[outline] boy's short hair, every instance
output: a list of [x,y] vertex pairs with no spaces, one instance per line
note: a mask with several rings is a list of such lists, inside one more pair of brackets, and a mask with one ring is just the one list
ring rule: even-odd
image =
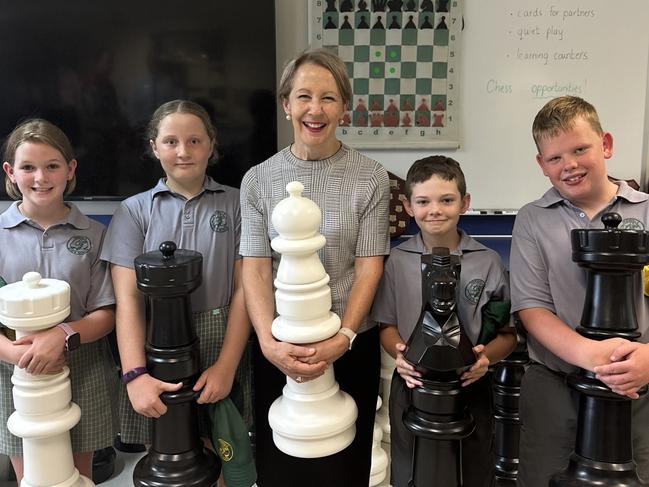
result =
[[583,117],[590,125],[595,132],[601,135],[603,132],[597,112],[594,106],[581,98],[574,96],[562,96],[551,100],[543,106],[534,119],[532,127],[533,137],[538,150],[540,141],[545,138],[553,137],[562,132],[566,132],[570,130],[574,127],[575,121],[578,117]]
[[414,162],[408,171],[406,178],[405,191],[406,197],[410,200],[412,193],[412,189],[415,184],[428,181],[434,174],[447,181],[455,181],[462,198],[466,195],[466,182],[464,174],[458,162],[449,157],[439,155],[435,155],[420,159]]

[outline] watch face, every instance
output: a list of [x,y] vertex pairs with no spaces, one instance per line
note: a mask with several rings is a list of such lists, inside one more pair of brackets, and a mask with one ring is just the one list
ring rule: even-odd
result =
[[67,337],[66,342],[66,346],[68,351],[72,351],[77,349],[80,345],[81,343],[80,339],[80,335],[78,332],[72,334]]

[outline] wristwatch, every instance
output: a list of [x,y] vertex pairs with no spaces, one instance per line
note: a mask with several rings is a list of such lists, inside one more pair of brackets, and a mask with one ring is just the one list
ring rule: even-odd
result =
[[349,339],[349,345],[348,350],[352,350],[352,347],[355,340],[358,334],[351,329],[347,327],[341,327],[337,332],[345,336]]
[[61,323],[56,326],[60,329],[66,334],[65,342],[67,351],[71,351],[75,350],[79,347],[81,343],[80,334],[76,331],[71,328],[67,323]]

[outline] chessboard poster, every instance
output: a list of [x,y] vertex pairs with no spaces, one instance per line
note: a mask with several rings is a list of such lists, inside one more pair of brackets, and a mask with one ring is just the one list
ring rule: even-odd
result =
[[461,0],[311,0],[309,13],[311,46],[333,48],[346,63],[352,86],[353,99],[337,130],[338,137],[350,146],[358,148],[457,148],[459,144],[458,121],[459,39],[462,27]]

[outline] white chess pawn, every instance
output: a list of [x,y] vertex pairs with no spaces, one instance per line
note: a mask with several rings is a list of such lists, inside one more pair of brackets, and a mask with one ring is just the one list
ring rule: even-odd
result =
[[[16,366],[12,377],[15,412],[10,416],[7,425],[12,434],[22,438],[23,446],[24,476],[20,487],[89,487],[95,485],[88,478],[81,476],[74,465],[69,432],[78,422],[81,416],[80,407],[71,401],[71,390],[68,367],[64,366],[61,373],[46,375],[34,375]],[[38,272],[27,272],[21,281],[0,288],[0,321],[7,327],[15,330],[17,338],[50,328],[62,322],[70,314],[70,285],[64,281],[53,279],[42,279]]]
[[[372,450],[369,486],[372,487],[379,486],[386,477],[388,468],[388,454],[381,448],[381,444],[383,433],[381,426],[376,422],[374,424]],[[376,408],[377,412],[381,406],[382,401],[380,397],[377,396],[377,404]]]
[[[272,214],[272,223],[279,236],[271,241],[271,247],[282,255],[274,282],[276,289],[275,297],[278,316],[272,324],[272,333],[276,339],[296,344],[312,343],[324,340],[336,334],[340,327],[340,318],[331,311],[331,291],[328,285],[329,278],[316,252],[325,245],[325,238],[319,232],[322,212],[314,202],[302,196],[304,188],[300,182],[290,182],[286,188],[290,196],[277,204]],[[357,407],[350,395],[340,390],[334,376],[333,367],[329,367],[322,376],[308,382],[296,381],[289,377],[282,396],[273,402],[268,414],[275,444],[283,453],[302,458],[315,458],[334,454],[346,448],[354,440]]]
[[382,405],[376,414],[376,421],[381,427],[383,431],[383,442],[390,443],[389,401],[392,376],[396,366],[395,359],[381,347],[380,389],[381,393]]

